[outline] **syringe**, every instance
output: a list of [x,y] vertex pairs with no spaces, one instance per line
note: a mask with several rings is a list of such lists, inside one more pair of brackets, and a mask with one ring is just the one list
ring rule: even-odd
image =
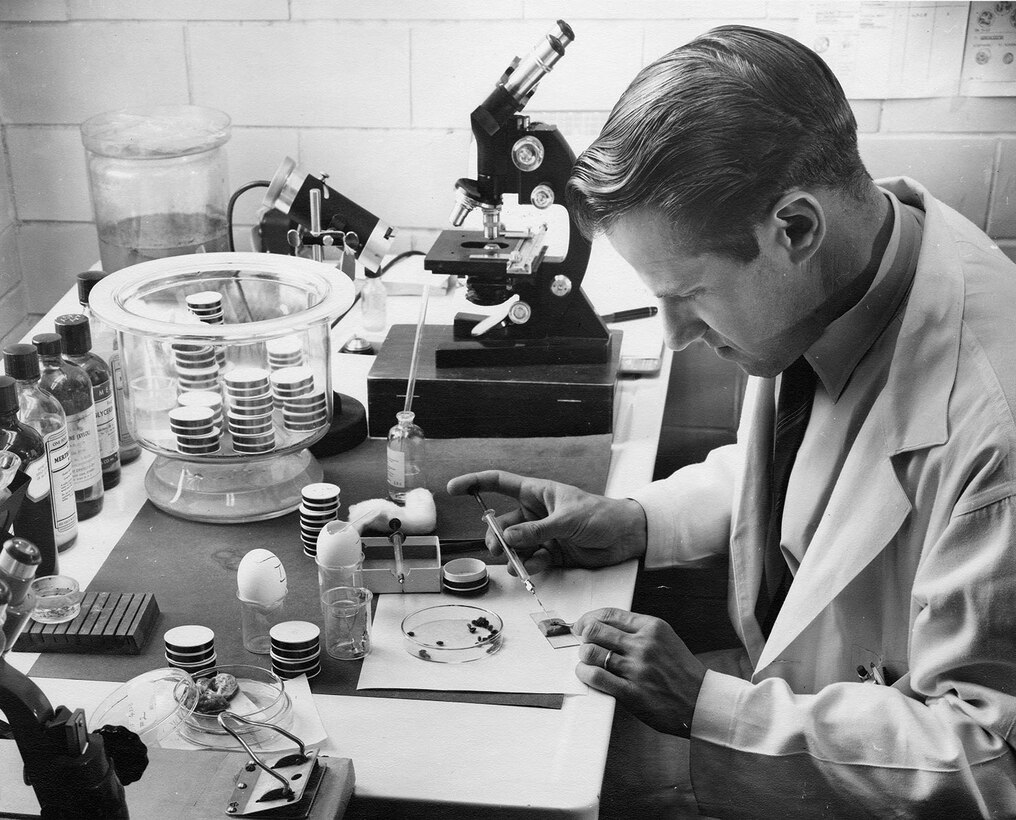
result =
[[503,530],[496,518],[495,511],[485,505],[479,491],[473,489],[471,493],[483,511],[482,518],[499,543],[513,569],[528,591],[533,594],[542,609],[547,612],[546,608],[539,597],[529,574],[515,551],[507,544]]
[[404,539],[403,533],[401,531],[401,521],[397,518],[392,518],[389,524],[391,531],[389,539],[393,546],[395,565],[395,573],[402,592],[404,592],[405,577],[403,552],[402,548]]

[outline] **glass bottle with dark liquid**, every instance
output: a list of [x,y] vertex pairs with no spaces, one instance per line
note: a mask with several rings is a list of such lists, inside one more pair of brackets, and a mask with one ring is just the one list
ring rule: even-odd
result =
[[66,314],[57,317],[55,321],[56,330],[61,339],[63,359],[82,368],[88,375],[91,383],[104,491],[111,489],[119,484],[121,476],[121,465],[119,453],[119,434],[116,414],[112,373],[107,363],[91,350],[91,335],[88,317],[82,314]]
[[43,333],[33,337],[32,342],[38,349],[41,368],[41,386],[55,397],[63,407],[67,422],[76,500],[79,520],[85,520],[99,513],[103,505],[103,481],[93,400],[91,379],[83,369],[62,359],[61,338],[57,333]]
[[140,456],[141,450],[140,445],[130,432],[127,413],[126,377],[124,371],[116,332],[98,319],[90,307],[89,300],[92,287],[109,274],[103,271],[88,271],[77,274],[77,289],[79,302],[82,307],[82,313],[88,317],[92,338],[92,349],[101,358],[108,363],[113,381],[113,392],[119,438],[119,452],[121,465],[129,464]]
[[[36,430],[18,419],[19,408],[16,381],[8,375],[0,376],[0,450],[7,450],[21,458],[21,471],[27,475],[30,481],[26,497],[31,493],[34,484],[38,497],[49,498],[49,483],[46,450],[42,435]],[[46,574],[55,574],[57,565],[57,551],[54,543],[45,553],[43,565]],[[20,511],[14,522],[14,529],[18,534],[29,528]],[[52,526],[47,506],[46,514],[41,523],[47,530]]]
[[48,486],[39,481],[36,488],[30,486],[18,514],[18,535],[28,539],[44,551],[54,547],[59,553],[74,545],[78,532],[78,519],[66,417],[58,400],[40,386],[40,364],[36,346],[29,344],[12,344],[3,349],[4,366],[7,374],[16,381],[20,421],[38,431],[43,439],[48,461]]

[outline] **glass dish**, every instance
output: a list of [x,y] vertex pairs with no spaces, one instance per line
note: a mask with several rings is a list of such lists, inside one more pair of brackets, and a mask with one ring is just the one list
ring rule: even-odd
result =
[[99,704],[91,715],[89,726],[95,729],[106,725],[123,726],[139,735],[142,741],[149,746],[159,746],[162,740],[175,734],[197,705],[198,691],[190,675],[179,669],[164,668],[150,671],[136,677],[118,687]]
[[[149,498],[161,509],[184,518],[221,523],[263,520],[292,512],[301,504],[301,487],[321,480],[322,470],[307,449],[325,435],[331,422],[332,400],[329,333],[331,321],[353,304],[353,283],[330,265],[296,257],[258,253],[203,253],[148,261],[110,274],[93,288],[89,301],[98,318],[117,331],[126,384],[127,420],[131,435],[157,456],[145,479]],[[184,420],[170,411],[204,398],[204,410]],[[210,298],[217,306],[209,312]]]
[[439,605],[422,609],[405,617],[401,625],[404,647],[411,655],[426,661],[442,663],[460,663],[478,660],[498,651],[503,643],[503,621],[496,613],[482,608],[463,605]]
[[[248,665],[222,665],[194,675],[194,682],[223,673],[231,675],[236,679],[239,691],[231,700],[228,709],[249,720],[270,724],[288,729],[292,721],[291,702],[281,679],[271,671],[260,667]],[[217,714],[198,712],[195,707],[182,722],[180,735],[190,741],[206,747],[236,749],[237,743],[218,723]],[[277,733],[235,721],[229,724],[249,742],[253,744],[273,739]]]

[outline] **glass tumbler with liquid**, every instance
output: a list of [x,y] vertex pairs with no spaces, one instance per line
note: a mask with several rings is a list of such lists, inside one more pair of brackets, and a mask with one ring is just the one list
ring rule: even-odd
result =
[[201,252],[228,251],[226,212],[229,194],[225,145],[230,136],[230,117],[221,111],[200,106],[176,105],[127,108],[94,116],[81,125],[102,268],[109,273],[147,260]]

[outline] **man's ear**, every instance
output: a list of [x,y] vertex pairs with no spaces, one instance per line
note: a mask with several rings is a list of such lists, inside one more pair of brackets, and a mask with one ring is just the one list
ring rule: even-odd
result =
[[811,194],[799,190],[786,193],[773,205],[763,226],[763,231],[767,234],[764,238],[776,249],[783,252],[795,264],[802,264],[812,257],[818,250],[824,239],[826,231],[826,221],[824,211],[818,200]]

